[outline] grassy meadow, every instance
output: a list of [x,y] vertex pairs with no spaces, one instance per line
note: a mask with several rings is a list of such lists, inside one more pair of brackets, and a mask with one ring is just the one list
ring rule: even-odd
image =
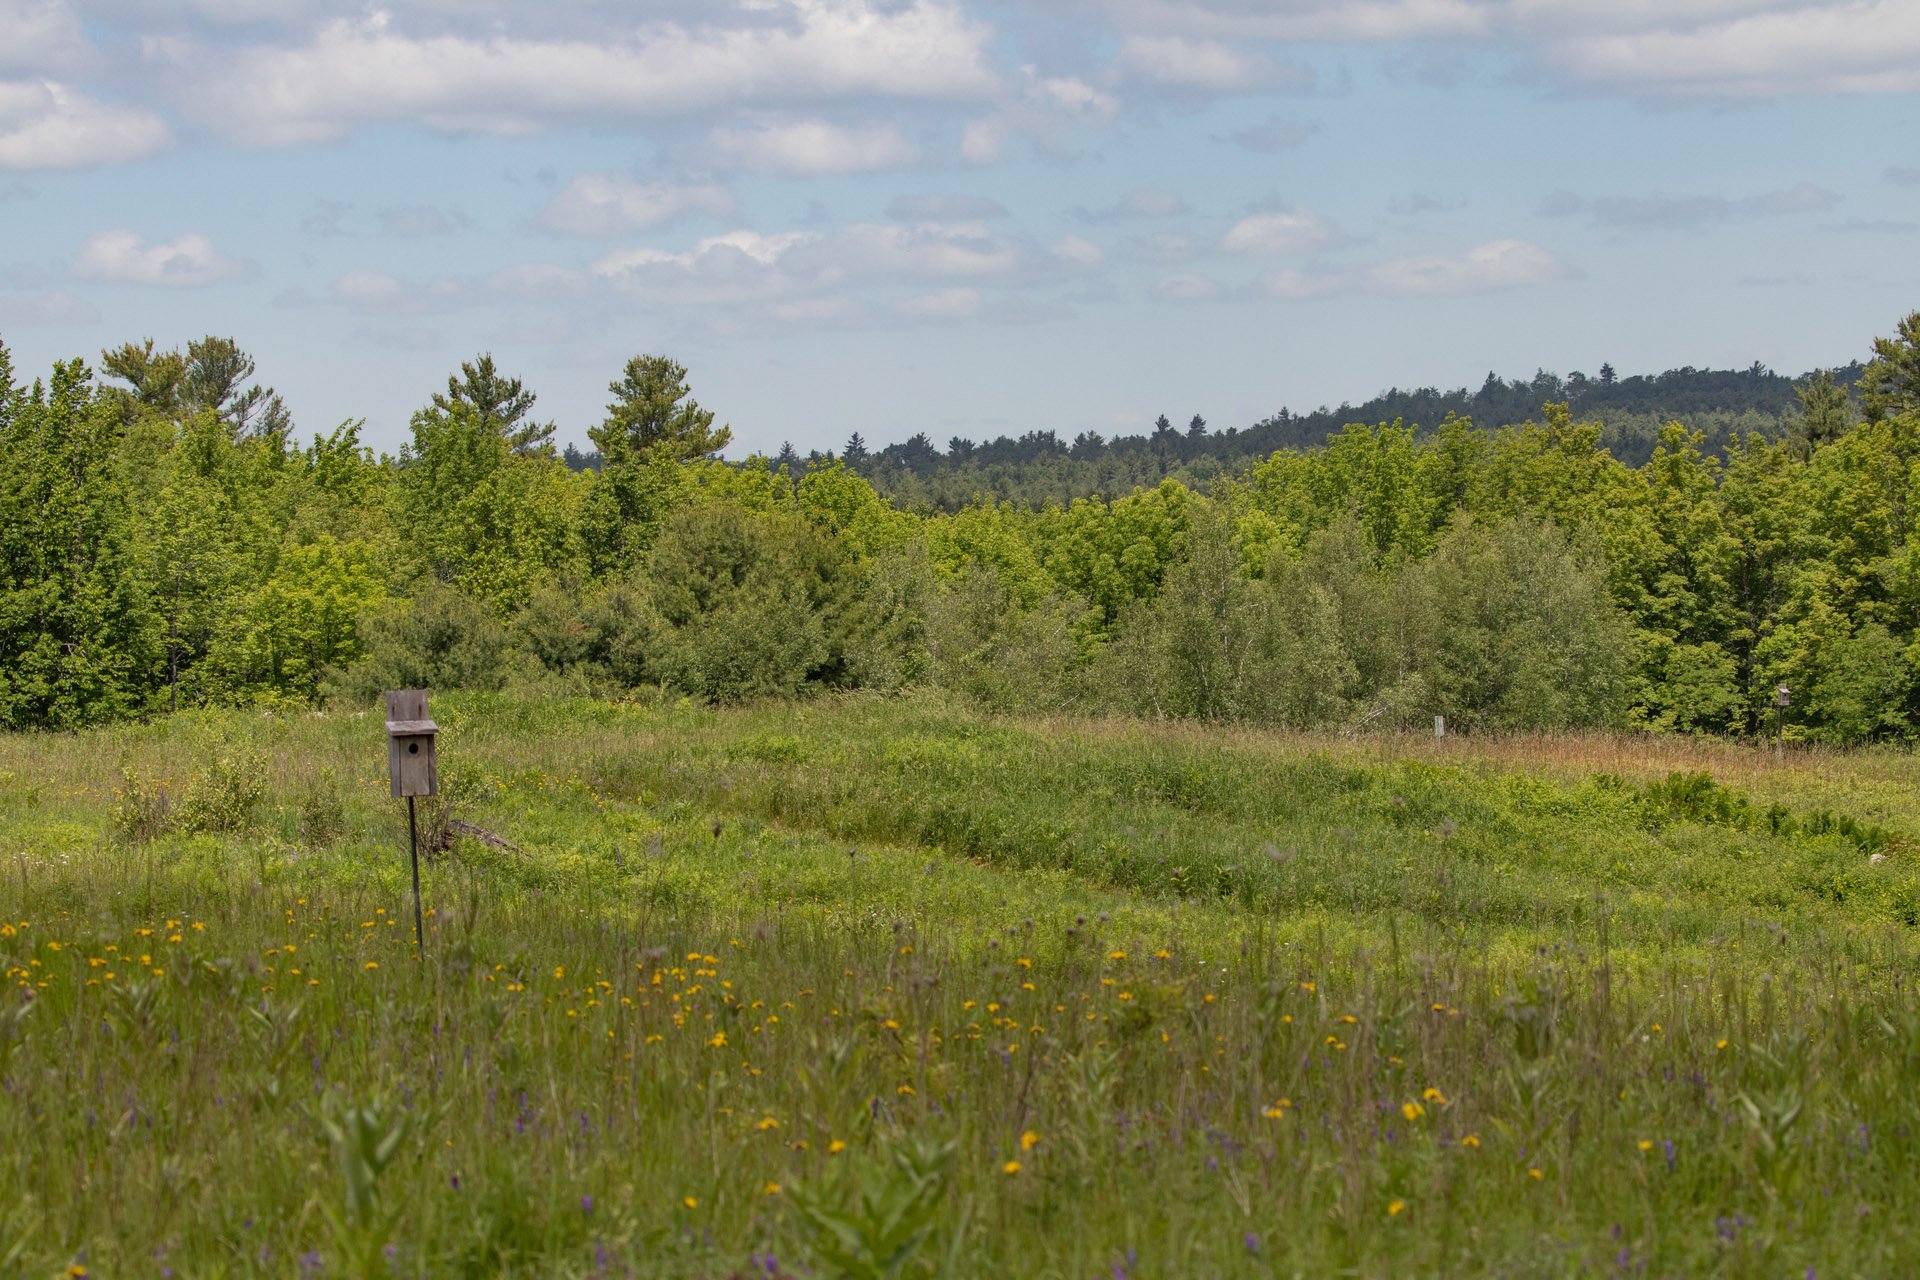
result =
[[430,1276],[649,1277],[1890,1276],[1920,1255],[1920,1193],[1908,1156],[1920,1134],[1920,803],[1910,754],[1788,752],[1668,738],[1335,739],[1110,721],[991,718],[939,698],[848,697],[744,709],[439,696],[442,797],[421,812],[432,845],[453,819],[497,834],[510,848],[455,836],[423,862],[427,949],[415,956],[403,805],[388,798],[377,714],[198,713],[73,735],[0,739],[0,1276]]

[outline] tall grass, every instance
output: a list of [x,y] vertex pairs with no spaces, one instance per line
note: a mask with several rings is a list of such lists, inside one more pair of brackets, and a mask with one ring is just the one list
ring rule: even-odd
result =
[[[450,804],[520,851],[463,843],[427,866],[428,947],[413,954],[401,812],[385,795],[377,719],[198,716],[72,738],[0,738],[0,973],[0,1274],[701,1276],[1890,1275],[1920,1248],[1907,1151],[1920,1119],[1920,1022],[1907,840],[1920,815],[1892,800],[1906,760],[1682,758],[1665,742],[1566,742],[1536,762],[1522,743],[1354,743],[1085,722],[986,720],[939,702],[851,701],[745,711],[451,699],[436,704]],[[240,824],[122,822],[129,776],[147,793],[259,795]]]

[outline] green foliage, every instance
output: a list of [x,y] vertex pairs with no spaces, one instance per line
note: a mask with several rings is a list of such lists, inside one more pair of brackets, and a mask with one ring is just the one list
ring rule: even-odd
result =
[[333,675],[326,688],[333,695],[361,705],[370,704],[382,690],[414,688],[500,689],[507,681],[511,634],[485,606],[450,587],[429,583],[410,598],[393,602],[368,619],[364,657]]
[[928,601],[924,632],[928,673],[932,681],[992,709],[1059,709],[1072,703],[1075,691],[1074,673],[1081,655],[1073,632],[1079,613],[1068,599],[1055,595],[1030,608],[1022,607],[1016,592],[1003,582],[996,568],[988,565],[966,568],[957,580],[934,591]]
[[[243,350],[219,337],[168,352],[147,341],[103,353],[106,388],[78,361],[23,389],[0,352],[0,725],[66,728],[212,704],[313,705],[330,689],[366,697],[386,682],[614,694],[652,688],[714,702],[930,683],[997,707],[1106,710],[1206,720],[1381,730],[1444,715],[1463,731],[1625,726],[1648,731],[1756,735],[1771,729],[1773,688],[1789,685],[1786,737],[1833,744],[1914,739],[1920,724],[1920,416],[1906,371],[1920,345],[1910,316],[1871,362],[1794,383],[1765,371],[1675,371],[1658,379],[1490,379],[1477,393],[1392,392],[1376,425],[1279,417],[1243,434],[1164,424],[1136,448],[1036,431],[1016,442],[953,442],[948,453],[981,468],[1082,468],[1055,506],[992,501],[990,484],[959,498],[925,437],[863,456],[719,460],[728,432],[692,398],[685,368],[663,355],[628,360],[589,458],[555,458],[532,392],[481,354],[420,409],[398,458],[374,456],[352,421],[300,448]],[[1246,437],[1288,446],[1228,471],[1216,447]],[[1630,435],[1574,413],[1597,403],[1642,413]],[[1650,416],[1661,395],[1687,404],[1683,422]],[[883,491],[870,477],[907,470],[914,483]],[[1514,424],[1524,395],[1540,418]]]
[[[1647,1275],[1900,1275],[1920,1244],[1919,1203],[1901,1137],[1916,1120],[1920,899],[1912,757],[1889,751],[1773,757],[1718,740],[1230,734],[1102,719],[990,717],[937,694],[733,708],[445,693],[435,703],[467,819],[514,841],[425,861],[426,948],[414,952],[403,814],[377,782],[383,750],[377,717],[216,711],[66,735],[0,735],[0,824],[9,907],[0,927],[0,1272],[205,1275],[1058,1276],[1605,1275],[1622,1257]],[[113,841],[105,797],[121,774],[180,777],[219,757],[260,762],[266,787],[247,830],[164,831],[140,851]],[[291,842],[315,780],[338,768],[341,822],[330,846]],[[1229,562],[1239,554],[1196,516],[1191,556]]]
[[[913,1265],[938,1224],[948,1190],[956,1144],[917,1134],[878,1156],[856,1156],[838,1171],[839,1177],[818,1188],[804,1183],[791,1188],[792,1201],[801,1220],[816,1232],[814,1252],[836,1280],[894,1280],[920,1270]],[[965,1235],[965,1216],[952,1228],[955,1235]]]
[[1894,336],[1874,339],[1874,358],[1868,363],[1860,379],[1867,420],[1877,422],[1891,416],[1920,413],[1920,310],[1901,319]]
[[114,456],[122,435],[112,406],[94,392],[88,367],[75,361],[56,365],[50,385],[13,386],[9,369],[0,365],[0,727],[44,726],[69,728],[121,718],[141,709],[152,683],[159,644],[149,580],[140,561],[137,519]]
[[654,680],[722,701],[793,694],[837,657],[834,644],[846,602],[838,544],[794,517],[750,512],[736,505],[724,504],[686,509],[670,519],[648,560],[647,599],[658,622],[645,664]]
[[608,386],[614,396],[603,424],[588,433],[609,467],[630,466],[654,459],[681,462],[719,454],[731,438],[730,428],[712,426],[715,415],[690,398],[686,367],[665,356],[641,355],[628,360],[621,378]]

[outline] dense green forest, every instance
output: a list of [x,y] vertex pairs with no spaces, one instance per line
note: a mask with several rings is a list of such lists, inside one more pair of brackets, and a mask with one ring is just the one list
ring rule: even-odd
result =
[[[301,705],[404,685],[619,693],[651,689],[721,701],[929,683],[994,707],[1069,708],[1305,726],[1394,727],[1442,714],[1464,730],[1601,726],[1743,734],[1768,726],[1774,686],[1791,685],[1790,737],[1847,742],[1920,734],[1920,312],[1855,368],[1792,382],[1762,371],[1640,379],[1490,383],[1472,397],[1407,392],[1380,426],[1283,415],[1241,433],[1166,430],[1155,484],[1122,485],[1141,450],[1125,441],[1083,447],[1096,496],[1046,502],[954,501],[915,467],[849,449],[836,459],[719,461],[730,434],[691,396],[685,369],[665,356],[636,356],[614,382],[588,470],[558,454],[531,392],[481,356],[417,411],[398,456],[375,456],[353,422],[300,444],[287,409],[232,340],[208,337],[177,352],[134,343],[27,381],[0,346],[0,726],[65,728],[199,704]],[[1652,403],[1690,387],[1703,398],[1657,429],[1592,421],[1594,405]],[[1538,395],[1532,421],[1476,427],[1482,396],[1495,423]]]
[[[1108,438],[1084,431],[1068,442],[1049,429],[978,442],[954,436],[942,450],[924,433],[872,450],[856,432],[841,450],[798,452],[786,444],[773,460],[796,474],[841,461],[859,471],[882,495],[907,510],[952,512],[982,499],[1034,507],[1086,497],[1112,497],[1171,478],[1198,488],[1250,461],[1284,448],[1318,447],[1350,423],[1405,422],[1436,430],[1450,417],[1465,417],[1486,428],[1519,425],[1536,418],[1545,404],[1565,404],[1575,416],[1600,424],[1600,444],[1619,460],[1636,467],[1650,459],[1664,428],[1675,421],[1702,434],[1704,451],[1722,457],[1735,436],[1783,438],[1800,419],[1800,391],[1824,375],[1851,391],[1864,368],[1858,364],[1792,379],[1756,363],[1743,371],[1681,368],[1654,375],[1619,377],[1609,364],[1594,378],[1578,371],[1565,378],[1541,370],[1531,378],[1505,380],[1490,372],[1477,390],[1391,389],[1363,403],[1296,413],[1286,408],[1247,428],[1214,429],[1197,413],[1180,429],[1163,413],[1149,432]],[[575,469],[597,469],[599,452],[568,447],[565,457]]]

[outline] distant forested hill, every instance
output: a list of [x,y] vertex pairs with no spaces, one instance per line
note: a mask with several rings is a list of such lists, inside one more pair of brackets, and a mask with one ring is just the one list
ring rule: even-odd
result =
[[[1601,444],[1630,467],[1649,460],[1661,428],[1673,421],[1704,434],[1704,452],[1721,456],[1733,434],[1781,438],[1801,413],[1795,390],[1813,376],[1788,377],[1756,363],[1744,370],[1680,368],[1657,374],[1620,377],[1605,364],[1598,375],[1537,373],[1531,379],[1504,379],[1490,372],[1478,389],[1394,388],[1358,405],[1322,406],[1306,413],[1283,408],[1251,426],[1215,430],[1196,414],[1181,426],[1163,415],[1144,433],[1107,438],[1084,432],[1069,441],[1044,428],[979,443],[955,436],[942,448],[921,432],[902,442],[871,450],[856,434],[842,450],[799,454],[788,448],[778,457],[797,473],[839,459],[864,476],[888,499],[906,508],[953,512],[982,497],[1032,507],[1090,496],[1116,496],[1172,478],[1197,487],[1279,449],[1317,447],[1346,425],[1404,422],[1425,437],[1451,416],[1491,429],[1538,420],[1546,403],[1567,403],[1576,418],[1602,423]],[[1851,390],[1864,367],[1857,362],[1833,371],[1835,382]],[[567,461],[577,469],[598,468],[599,455],[568,449]]]

